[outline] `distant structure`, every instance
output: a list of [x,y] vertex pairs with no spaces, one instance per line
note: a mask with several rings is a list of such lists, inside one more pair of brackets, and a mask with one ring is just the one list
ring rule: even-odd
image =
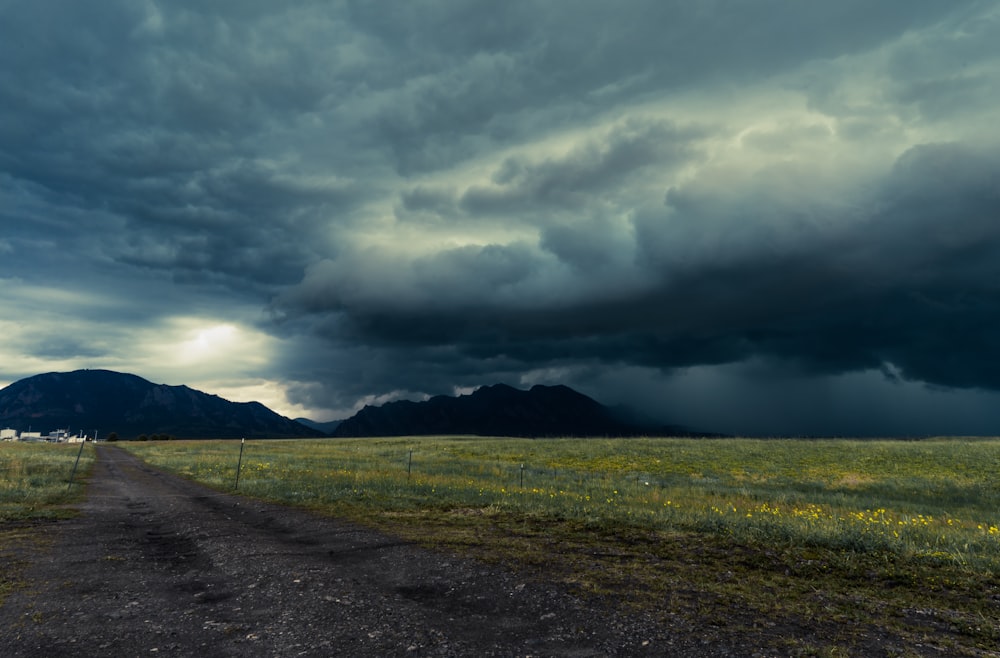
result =
[[71,434],[69,429],[59,429],[52,431],[44,435],[40,432],[36,431],[30,431],[20,432],[11,428],[0,429],[0,441],[50,442],[67,443],[77,443],[93,440],[81,432],[74,436]]

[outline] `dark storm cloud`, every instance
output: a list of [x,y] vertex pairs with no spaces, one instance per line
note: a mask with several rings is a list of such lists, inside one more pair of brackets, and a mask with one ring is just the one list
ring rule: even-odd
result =
[[[141,3],[102,3],[84,8],[74,4],[61,13],[24,7],[9,13],[5,74],[0,85],[5,170],[18,186],[27,187],[53,204],[92,210],[79,213],[68,233],[78,235],[80,251],[100,251],[115,261],[178,273],[182,277],[225,277],[267,285],[292,281],[311,257],[310,237],[322,217],[349,209],[359,186],[349,178],[303,166],[292,142],[277,151],[266,140],[275,140],[331,91],[319,76],[298,74],[311,60],[309,39],[297,44],[298,37],[320,37],[304,27],[260,19],[244,9],[234,13]],[[123,226],[109,237],[97,216],[111,213]]]
[[901,383],[1000,389],[991,325],[998,319],[997,146],[994,133],[1000,21],[990,2],[837,2],[503,2],[425,0],[402,2],[101,2],[6,3],[0,12],[0,302],[21,320],[6,322],[8,378],[43,368],[127,365],[127,351],[169,361],[158,345],[172,345],[179,363],[208,363],[212,354],[262,353],[242,371],[284,388],[288,400],[307,409],[348,410],[361,402],[445,392],[494,381],[592,383],[594,393],[624,389],[618,370],[673,391],[663,377],[696,368],[738,368],[699,376],[728,390],[786,369],[815,379],[883,371]]
[[[391,345],[457,346],[455,357],[514,359],[528,365],[593,360],[666,368],[736,362],[756,356],[778,358],[814,374],[832,374],[895,365],[903,376],[950,386],[1000,388],[1000,345],[993,330],[1000,316],[1000,156],[952,144],[918,146],[904,154],[867,204],[876,211],[864,218],[800,233],[792,241],[749,229],[729,246],[727,236],[719,236],[720,244],[698,244],[691,258],[682,258],[673,246],[671,221],[638,225],[640,260],[649,277],[612,301],[588,300],[572,302],[526,294],[553,264],[540,249],[467,249],[440,254],[431,262],[419,261],[403,277],[407,290],[394,289],[398,279],[366,292],[348,279],[354,265],[341,272],[315,271],[300,291],[311,290],[311,309],[342,312],[340,331],[361,341]],[[696,198],[663,212],[684,212],[711,226],[716,206],[700,209]],[[693,249],[690,235],[676,237],[681,249]]]
[[883,39],[934,19],[953,9],[932,1],[907,3],[905,11],[890,3],[874,5],[867,2],[792,3],[777,0],[761,3],[723,2],[707,7],[698,3],[649,1],[611,5],[600,2],[573,3],[508,2],[484,12],[478,2],[408,2],[403,10],[392,11],[364,2],[350,2],[354,24],[379,40],[381,58],[392,58],[395,66],[376,67],[372,86],[396,87],[374,120],[393,150],[399,171],[407,175],[441,168],[472,156],[487,142],[501,142],[559,126],[667,89],[682,91],[700,85],[774,75],[815,58],[833,58],[875,46]]

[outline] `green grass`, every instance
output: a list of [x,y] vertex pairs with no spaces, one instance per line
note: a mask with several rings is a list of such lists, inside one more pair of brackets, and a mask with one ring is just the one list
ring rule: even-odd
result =
[[[307,507],[354,519],[410,538],[495,561],[512,562],[595,595],[621,598],[638,608],[696,623],[703,634],[739,632],[784,654],[849,655],[866,652],[865,640],[876,627],[885,646],[897,646],[903,656],[915,643],[954,655],[971,655],[1000,645],[1000,440],[848,441],[710,439],[538,440],[442,437],[426,438],[250,442],[245,447],[239,485],[241,494]],[[123,445],[150,462],[223,490],[234,489],[239,442],[165,442]]]
[[[878,551],[997,570],[1000,545],[1000,441],[850,441],[642,439],[626,440],[547,440],[435,438],[373,440],[271,441],[246,444],[240,479],[242,493],[269,499],[338,509],[360,505],[376,513],[421,510],[485,509],[585,523],[590,526],[693,531],[750,541],[790,543],[866,552]],[[129,448],[153,463],[220,488],[234,487],[239,444],[230,442],[128,444]]]
[[0,560],[5,566],[0,572],[0,606],[12,591],[22,586],[20,575],[24,566],[23,553],[39,549],[43,538],[31,528],[38,523],[68,517],[76,513],[67,506],[81,498],[83,488],[82,484],[93,465],[94,451],[92,445],[85,445],[73,483],[68,482],[81,447],[75,444],[0,442]]
[[0,524],[34,521],[64,517],[72,513],[65,506],[79,499],[82,484],[91,468],[94,457],[93,445],[85,445],[75,477],[75,485],[68,482],[81,447],[77,444],[0,442]]

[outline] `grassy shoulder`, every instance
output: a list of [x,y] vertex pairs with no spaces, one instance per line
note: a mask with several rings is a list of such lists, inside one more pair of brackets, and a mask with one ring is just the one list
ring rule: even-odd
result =
[[[912,442],[689,440],[661,439],[618,441],[569,440],[537,441],[443,438],[348,441],[254,442],[242,454],[239,492],[351,519],[409,539],[486,560],[511,564],[584,592],[692,627],[703,636],[738,637],[785,655],[989,655],[1000,643],[1000,534],[998,527],[1000,442],[947,440]],[[225,490],[234,490],[238,445],[231,442],[129,445],[152,463]]]
[[84,484],[93,466],[94,448],[86,444],[81,454],[79,445],[65,444],[4,442],[0,444],[0,559],[5,567],[0,573],[0,606],[12,591],[22,586],[21,575],[24,564],[23,556],[29,552],[43,550],[46,541],[38,529],[45,523],[74,516],[77,512],[71,507],[84,495]]
[[64,518],[75,513],[68,507],[82,496],[83,484],[92,468],[95,453],[92,445],[84,443],[82,453],[80,444],[3,442],[0,445],[0,524],[6,524]]
[[426,510],[394,513],[344,506],[336,514],[414,541],[487,561],[513,565],[546,579],[555,579],[587,595],[602,597],[675,623],[681,619],[705,637],[744,637],[751,646],[770,648],[784,655],[917,655],[975,656],[1000,646],[1000,629],[997,625],[1000,581],[995,574],[974,571],[951,562],[934,562],[884,553],[863,553],[820,547],[748,542],[713,533],[660,530],[605,525],[488,510]]

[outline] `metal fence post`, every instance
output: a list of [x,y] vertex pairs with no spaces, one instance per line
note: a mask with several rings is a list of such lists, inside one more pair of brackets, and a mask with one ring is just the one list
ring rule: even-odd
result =
[[73,469],[72,469],[67,488],[68,492],[73,484],[73,480],[82,454],[83,449],[85,445],[85,440],[81,442],[80,449],[77,456]]
[[234,490],[238,490],[242,460],[243,453],[245,442],[245,438],[242,438],[241,440],[239,457]]

